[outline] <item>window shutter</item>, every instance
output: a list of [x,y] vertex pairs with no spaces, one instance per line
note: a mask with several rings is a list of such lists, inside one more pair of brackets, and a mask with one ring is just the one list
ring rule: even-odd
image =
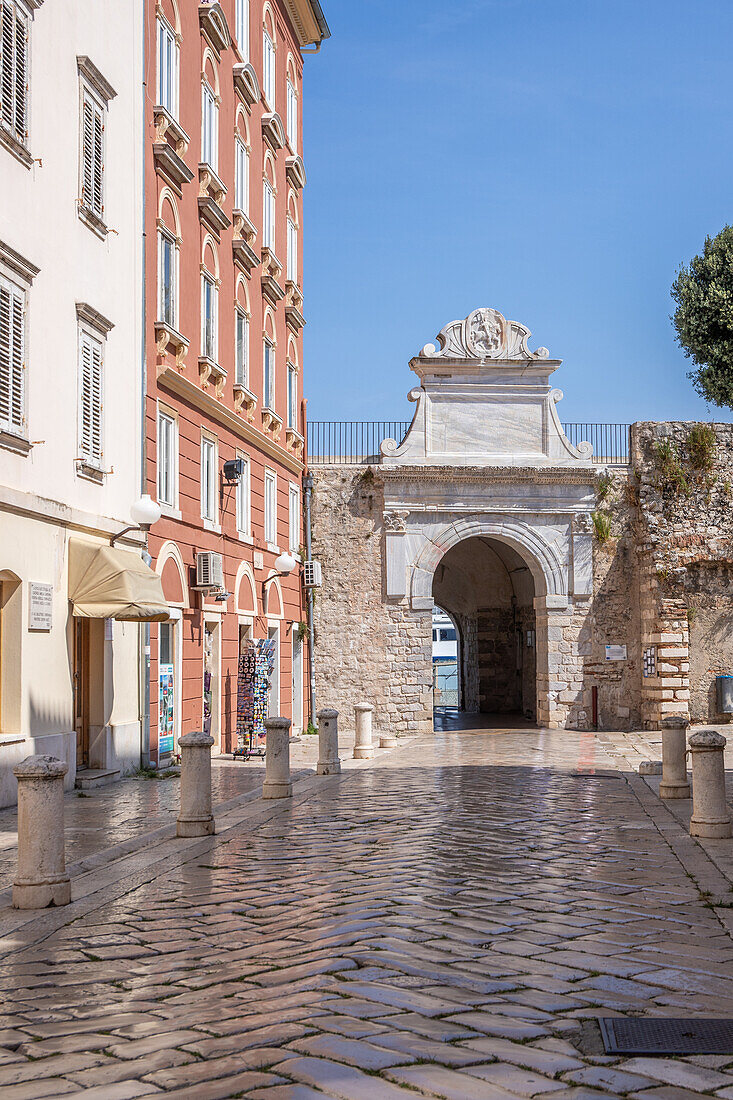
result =
[[22,431],[25,427],[24,404],[24,365],[25,295],[20,289],[3,280],[0,284],[0,425],[14,431]]
[[102,467],[102,418],[103,414],[102,391],[102,345],[83,332],[81,336],[80,359],[80,456],[89,466]]
[[83,131],[82,135],[83,155],[83,168],[82,201],[85,206],[101,219],[103,215],[104,131],[104,123],[102,111],[86,92],[83,99]]
[[19,141],[25,143],[27,138],[28,56],[28,19],[13,0],[0,0],[0,117]]

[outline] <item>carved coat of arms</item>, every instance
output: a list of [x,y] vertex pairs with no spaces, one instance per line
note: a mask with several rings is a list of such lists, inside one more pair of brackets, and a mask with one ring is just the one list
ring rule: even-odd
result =
[[504,319],[497,311],[487,308],[475,310],[467,319],[465,340],[468,353],[477,358],[486,358],[499,357],[505,342]]

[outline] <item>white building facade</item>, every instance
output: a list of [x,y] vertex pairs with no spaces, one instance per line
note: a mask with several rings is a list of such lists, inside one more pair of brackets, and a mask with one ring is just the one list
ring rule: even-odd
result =
[[141,619],[158,617],[158,592],[140,559],[141,534],[126,535],[109,550],[111,539],[130,523],[130,507],[141,494],[141,424],[143,301],[143,71],[142,0],[0,0],[2,35],[0,95],[0,411],[0,806],[16,801],[13,765],[33,753],[49,753],[68,762],[67,787],[84,773],[92,781],[128,771],[140,763],[144,705]]

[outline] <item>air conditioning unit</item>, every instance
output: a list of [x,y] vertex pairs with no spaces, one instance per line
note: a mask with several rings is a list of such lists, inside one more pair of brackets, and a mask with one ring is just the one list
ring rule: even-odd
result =
[[209,590],[223,589],[224,583],[222,555],[215,552],[201,552],[196,555],[196,589]]
[[322,585],[322,567],[320,561],[312,560],[303,562],[303,583],[305,588],[320,588]]

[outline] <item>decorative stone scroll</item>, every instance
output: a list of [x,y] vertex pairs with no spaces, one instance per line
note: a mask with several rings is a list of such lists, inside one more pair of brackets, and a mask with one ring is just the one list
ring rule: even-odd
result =
[[492,359],[548,359],[549,353],[545,347],[531,353],[527,346],[527,341],[532,332],[520,323],[506,320],[497,309],[483,307],[472,312],[465,320],[452,322],[444,327],[438,335],[440,351],[432,344],[426,344],[421,353],[423,358]]

